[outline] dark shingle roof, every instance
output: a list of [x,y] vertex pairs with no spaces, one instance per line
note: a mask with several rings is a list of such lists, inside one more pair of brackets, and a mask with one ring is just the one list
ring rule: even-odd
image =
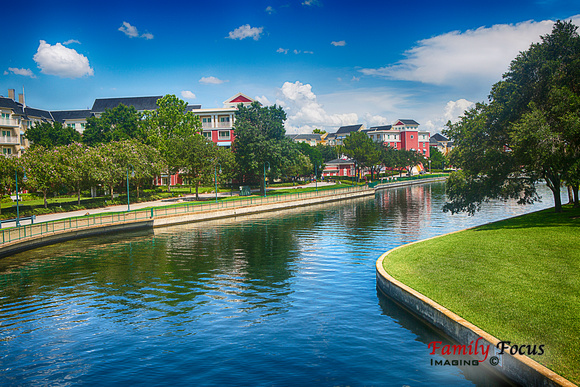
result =
[[355,132],[360,130],[364,127],[363,126],[362,124],[357,124],[355,125],[343,126],[339,128],[335,134],[348,133]]
[[7,108],[11,109],[15,114],[24,114],[22,104],[16,102],[10,98],[2,97],[0,97],[0,107]]
[[53,118],[50,112],[44,110],[27,107],[26,106],[25,111],[26,116],[31,117],[29,116],[35,117],[39,117],[43,119],[52,121],[54,119]]
[[101,113],[105,111],[105,109],[112,109],[122,104],[126,106],[132,106],[138,111],[151,110],[155,110],[158,108],[157,104],[157,100],[162,98],[162,96],[150,96],[148,97],[135,97],[113,98],[96,99],[91,110],[94,113]]
[[433,139],[436,142],[446,141],[450,141],[447,138],[438,133],[436,133],[430,137],[430,143]]
[[51,113],[55,121],[59,122],[64,123],[65,120],[74,119],[85,119],[91,116],[92,112],[89,110],[71,110],[67,111],[52,111]]
[[186,111],[190,111],[198,109],[201,109],[201,105],[200,104],[198,105],[187,105],[186,110]]
[[415,120],[409,119],[400,119],[396,121],[399,121],[406,125],[420,125]]

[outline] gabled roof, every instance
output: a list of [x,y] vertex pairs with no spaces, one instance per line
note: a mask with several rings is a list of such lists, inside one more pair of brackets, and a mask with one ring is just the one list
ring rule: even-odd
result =
[[438,133],[436,133],[430,137],[430,143],[433,140],[437,142],[448,141],[450,140]]
[[38,117],[43,119],[52,121],[54,119],[53,118],[50,112],[44,110],[27,107],[24,108],[25,114],[26,116],[30,117],[30,116],[34,117]]
[[246,95],[242,93],[237,93],[237,94],[223,102],[224,106],[236,106],[240,103],[247,104],[249,104],[255,101],[255,100]]
[[415,120],[409,119],[399,119],[394,125],[394,126],[399,125],[420,125]]
[[132,106],[138,111],[151,110],[155,110],[159,107],[157,105],[157,101],[163,97],[161,96],[150,96],[148,97],[132,97],[112,98],[96,99],[91,110],[94,113],[101,113],[105,111],[105,109],[112,109],[122,104],[126,106]]
[[357,124],[355,125],[343,126],[339,128],[335,134],[349,133],[364,130],[364,125],[362,124]]
[[85,119],[93,115],[90,110],[70,110],[66,111],[52,111],[51,113],[54,120],[63,123],[67,120],[74,119]]
[[187,105],[186,110],[186,111],[190,111],[194,110],[201,109],[201,105],[200,104],[198,105]]
[[329,161],[325,163],[328,167],[329,164],[354,164],[354,161],[350,159],[336,159]]
[[0,108],[6,108],[11,109],[14,113],[15,114],[20,114],[20,115],[24,114],[23,105],[17,102],[16,102],[10,98],[2,97],[0,97]]

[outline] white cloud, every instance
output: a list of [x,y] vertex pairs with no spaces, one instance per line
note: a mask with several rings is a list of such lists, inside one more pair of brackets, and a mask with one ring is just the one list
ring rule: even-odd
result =
[[346,46],[346,42],[343,40],[339,41],[333,41],[332,40],[331,45],[335,46],[339,47],[337,46],[343,47],[341,46]]
[[259,40],[263,31],[263,27],[252,27],[248,24],[240,26],[233,31],[229,32],[229,36],[227,38],[235,40],[241,40],[247,38],[252,38],[257,41]]
[[295,49],[294,49],[293,52],[294,54],[298,54],[302,51]]
[[133,26],[129,23],[124,21],[121,26],[118,30],[122,32],[126,35],[132,38],[134,37],[138,37],[139,35],[137,28]]
[[191,91],[187,90],[183,91],[181,91],[181,96],[186,99],[196,99],[196,95]]
[[322,105],[317,101],[317,97],[312,91],[312,86],[296,81],[295,83],[285,82],[280,90],[280,97],[276,102],[285,108],[288,118],[286,124],[287,131],[293,133],[300,132],[304,133],[310,131],[315,127],[337,127],[345,125],[356,124],[359,116],[355,113],[349,113],[331,114],[327,113]]
[[33,58],[43,74],[56,75],[65,78],[77,78],[85,75],[94,76],[94,71],[90,66],[87,58],[73,49],[68,48],[59,43],[53,46],[41,40],[36,54]]
[[476,103],[464,99],[460,99],[455,101],[448,101],[443,110],[436,114],[431,113],[429,119],[427,119],[421,129],[431,132],[433,134],[441,131],[449,120],[453,123],[457,122],[467,109],[474,107]]
[[205,84],[221,84],[225,82],[230,82],[227,80],[222,80],[217,78],[213,76],[208,76],[210,77],[202,77],[199,81],[200,83]]
[[287,54],[289,50],[290,49],[278,48],[276,52],[281,53]]
[[269,14],[275,13],[276,12],[272,6],[267,6],[269,7],[266,7],[265,11]]
[[261,103],[264,106],[268,106],[272,105],[272,104],[266,96],[256,96],[254,99]]
[[147,40],[150,40],[154,38],[154,35],[148,32],[141,35],[140,34],[135,26],[133,26],[129,23],[124,21],[121,26],[118,30],[122,32],[131,38],[135,37],[139,37],[143,38]]
[[67,45],[75,43],[76,44],[81,44],[81,42],[75,39],[72,39],[68,40],[62,43],[63,45]]
[[377,76],[393,79],[415,81],[429,84],[459,86],[469,85],[471,88],[483,86],[487,87],[500,80],[502,75],[508,68],[510,63],[520,52],[528,49],[531,43],[540,41],[540,36],[550,33],[554,22],[550,21],[527,21],[517,24],[501,24],[490,27],[481,27],[475,30],[468,30],[464,32],[455,31],[419,41],[417,46],[405,52],[406,58],[397,63],[380,68],[359,70],[364,74]]
[[20,69],[18,68],[14,68],[10,67],[9,69],[8,67],[8,71],[5,71],[4,74],[7,75],[10,73],[12,73],[18,75],[27,76],[32,78],[36,78],[36,77],[33,72],[29,69],[23,69],[25,68]]
[[302,5],[309,6],[320,6],[322,5],[319,0],[306,0],[302,2]]
[[314,54],[314,52],[312,51],[304,51],[304,54]]

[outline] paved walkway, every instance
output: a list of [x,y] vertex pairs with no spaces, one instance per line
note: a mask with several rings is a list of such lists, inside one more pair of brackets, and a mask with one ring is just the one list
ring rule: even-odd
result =
[[[45,222],[79,216],[97,214],[107,212],[121,212],[127,210],[127,204],[122,205],[117,205],[100,208],[88,209],[76,211],[38,215],[34,222],[35,224]],[[152,207],[164,206],[185,201],[181,198],[171,198],[148,202],[134,203],[130,203],[130,209],[135,210]],[[315,182],[294,187],[282,187],[268,188],[267,192],[280,189],[315,187]],[[215,193],[199,194],[201,200],[210,200],[215,198]],[[217,198],[230,197],[231,192],[219,192]],[[15,222],[2,223],[2,228],[15,227]],[[319,182],[318,187],[333,185],[335,183],[324,182]],[[185,194],[184,198],[195,198],[195,194]],[[30,221],[21,221],[21,225],[25,225],[30,224]],[[238,196],[240,191],[234,191],[232,196]],[[251,192],[258,192],[258,189]]]

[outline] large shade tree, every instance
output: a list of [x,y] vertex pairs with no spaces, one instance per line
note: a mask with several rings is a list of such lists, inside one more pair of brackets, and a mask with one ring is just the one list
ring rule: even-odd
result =
[[140,126],[140,122],[141,116],[133,106],[128,106],[121,104],[111,109],[107,109],[98,117],[94,116],[87,119],[87,124],[82,137],[85,144],[92,146],[113,141],[119,141],[129,139],[136,139],[143,140],[144,136]]
[[451,154],[451,163],[462,169],[448,179],[448,194],[450,201],[444,208],[453,212],[464,211],[472,213],[478,210],[483,202],[496,198],[503,199],[513,198],[522,203],[530,203],[539,199],[535,185],[542,180],[546,182],[553,194],[556,213],[561,211],[560,187],[564,182],[578,187],[577,168],[580,151],[580,41],[576,26],[569,22],[557,21],[550,35],[542,36],[540,43],[532,44],[528,50],[519,54],[511,64],[503,79],[492,87],[489,104],[479,103],[471,109],[455,124],[449,123],[445,133],[454,141],[455,147]]
[[39,122],[26,130],[25,137],[31,142],[31,146],[41,146],[45,148],[53,148],[59,146],[72,144],[72,143],[81,141],[81,134],[73,128],[62,124],[61,122]]
[[285,136],[284,122],[287,118],[283,108],[275,105],[263,108],[259,102],[254,102],[249,106],[239,105],[236,114],[236,120],[234,126],[236,136],[232,146],[240,170],[241,180],[249,182],[260,182],[262,195],[265,191],[264,181],[259,177],[269,168],[269,176],[273,178],[280,175],[283,166],[293,162],[292,156],[296,150],[290,139]]

